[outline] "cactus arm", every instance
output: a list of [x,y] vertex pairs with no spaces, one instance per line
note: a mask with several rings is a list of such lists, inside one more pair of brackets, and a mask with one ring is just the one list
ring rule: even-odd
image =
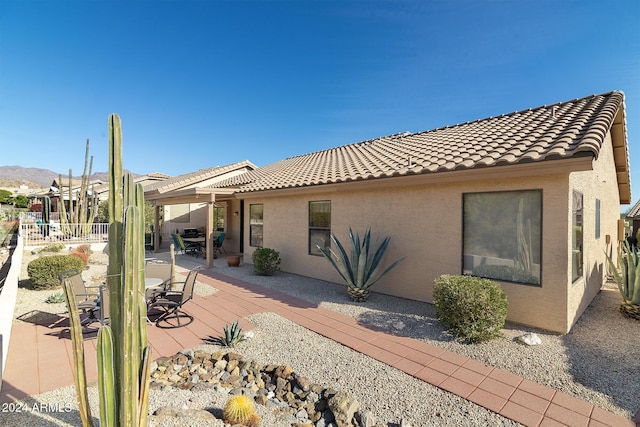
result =
[[[136,237],[138,228],[139,214],[138,208],[134,206],[128,206],[125,215],[123,250],[124,256],[122,284],[124,294],[122,311],[124,325],[128,325],[122,332],[122,339],[123,357],[121,361],[123,367],[121,389],[122,394],[121,421],[122,425],[133,425],[137,419],[137,407],[139,384],[139,350],[140,346],[139,333],[139,325],[136,320],[138,310],[137,285],[139,281],[136,267],[137,263]],[[125,190],[127,185],[130,181],[126,179]]]
[[113,369],[114,361],[113,335],[111,329],[108,325],[100,328],[97,339],[98,388],[100,404],[100,425],[106,427],[112,427],[117,425],[117,414],[115,398],[115,374]]
[[87,390],[86,376],[82,330],[78,309],[74,293],[71,284],[69,280],[64,280],[63,283],[65,299],[69,315],[74,361],[74,380],[80,415],[84,427],[93,427],[93,423],[92,419]]
[[[138,426],[146,426],[148,422],[148,401],[150,378],[151,373],[152,351],[151,347],[148,346],[144,348],[143,354],[142,369],[140,385],[140,393],[138,403]],[[146,321],[143,326],[146,328]]]
[[[109,197],[109,248],[108,285],[111,299],[110,310],[110,319],[115,342],[117,334],[119,337],[123,329],[123,323],[121,319],[122,292],[120,286],[120,278],[123,255],[120,242],[123,228],[123,182],[121,157],[122,153],[122,144],[120,120],[118,116],[111,114],[109,118]],[[114,349],[116,362],[114,367],[116,380],[120,382],[121,368],[117,362],[121,359],[122,349],[118,342]],[[117,386],[115,390],[116,409],[119,415],[120,390]]]

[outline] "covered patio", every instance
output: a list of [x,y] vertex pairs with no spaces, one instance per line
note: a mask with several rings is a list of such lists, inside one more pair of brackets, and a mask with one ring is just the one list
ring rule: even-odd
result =
[[[185,189],[171,190],[164,192],[159,192],[155,190],[145,191],[145,199],[151,202],[155,208],[154,217],[154,230],[161,230],[161,233],[155,233],[153,244],[155,253],[160,250],[160,234],[166,237],[171,233],[166,230],[162,231],[160,223],[160,209],[164,206],[192,204],[197,205],[206,205],[206,216],[204,245],[206,264],[207,269],[213,267],[214,251],[213,241],[215,229],[214,222],[214,208],[224,206],[226,209],[226,219],[225,230],[228,240],[233,241],[231,252],[242,252],[242,237],[242,204],[233,197],[234,189],[227,189],[204,187],[195,187]],[[229,211],[234,213],[229,215]]]

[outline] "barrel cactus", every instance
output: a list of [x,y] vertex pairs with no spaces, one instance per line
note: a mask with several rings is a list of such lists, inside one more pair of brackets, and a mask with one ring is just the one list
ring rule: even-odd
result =
[[225,422],[232,425],[241,424],[250,427],[257,426],[259,418],[255,411],[252,400],[248,396],[239,394],[231,397],[227,402],[223,410],[223,417]]

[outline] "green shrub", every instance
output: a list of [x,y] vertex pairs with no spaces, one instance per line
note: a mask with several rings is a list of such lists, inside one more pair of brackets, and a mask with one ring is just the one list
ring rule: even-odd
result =
[[61,286],[58,275],[65,270],[74,269],[80,271],[84,268],[83,261],[76,257],[68,255],[53,255],[36,259],[30,262],[27,267],[28,275],[31,282],[32,289],[38,290],[43,289],[54,289]]
[[255,272],[259,275],[270,276],[280,269],[281,260],[278,251],[268,248],[258,248],[253,252],[252,257]]
[[437,316],[440,322],[453,334],[467,343],[477,343],[501,336],[501,330],[504,326],[506,318],[508,304],[505,292],[498,284],[490,280],[469,276],[442,275],[435,280],[433,296]]
[[46,303],[55,304],[61,303],[65,302],[65,297],[63,292],[59,292],[49,296],[46,301]]
[[53,243],[55,244],[50,244],[42,249],[41,252],[52,252],[56,253],[61,251],[65,249],[65,245],[61,243]]

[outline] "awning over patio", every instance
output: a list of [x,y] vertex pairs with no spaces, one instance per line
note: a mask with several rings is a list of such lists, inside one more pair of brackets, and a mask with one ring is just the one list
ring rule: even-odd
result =
[[[157,190],[145,191],[145,199],[151,202],[155,206],[154,223],[155,230],[160,230],[159,217],[159,210],[161,206],[194,203],[207,203],[207,219],[205,235],[206,261],[207,269],[213,265],[213,234],[214,230],[213,217],[213,211],[216,200],[227,200],[233,197],[234,189],[202,188],[195,187],[186,189],[172,190],[162,193],[158,192]],[[159,247],[159,235],[157,232],[154,237],[154,247],[157,251]]]

